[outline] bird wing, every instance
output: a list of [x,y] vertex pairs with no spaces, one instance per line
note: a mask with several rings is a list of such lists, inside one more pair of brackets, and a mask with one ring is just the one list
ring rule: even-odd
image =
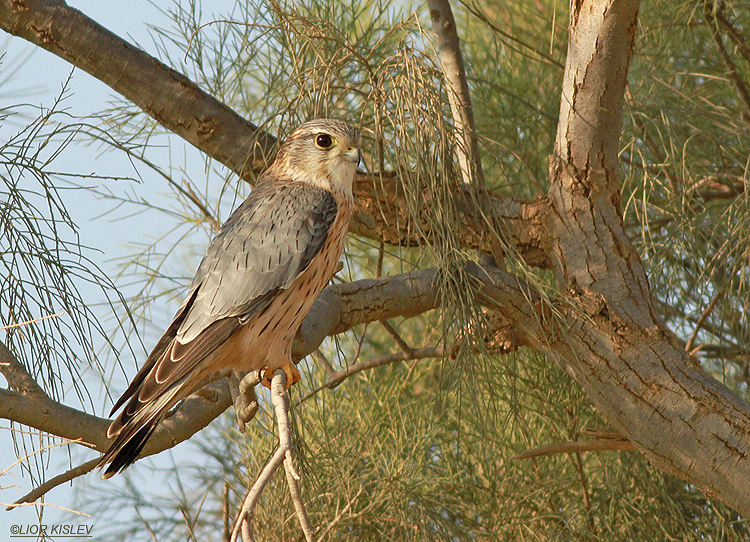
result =
[[123,395],[114,406],[112,413],[129,399],[129,403],[107,432],[111,436],[116,435],[141,407],[184,379],[198,364],[254,315],[263,310],[279,292],[289,287],[308,266],[323,247],[338,210],[337,203],[330,192],[306,183],[271,180],[258,185],[228,219],[210,245],[199,267],[186,299],[171,324]]

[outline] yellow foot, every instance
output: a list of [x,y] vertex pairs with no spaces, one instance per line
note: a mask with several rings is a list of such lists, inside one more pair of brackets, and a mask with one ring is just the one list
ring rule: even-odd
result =
[[[288,362],[280,367],[286,374],[286,385],[285,389],[287,390],[294,384],[300,380],[301,376],[295,365]],[[273,369],[269,367],[263,372],[262,385],[269,389],[271,388],[271,380],[276,369]]]

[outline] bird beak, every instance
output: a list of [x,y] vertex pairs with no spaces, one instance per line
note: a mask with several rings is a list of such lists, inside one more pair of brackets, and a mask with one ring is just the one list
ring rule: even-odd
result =
[[361,161],[361,153],[358,147],[349,146],[346,151],[343,155],[345,159],[357,165],[358,166]]

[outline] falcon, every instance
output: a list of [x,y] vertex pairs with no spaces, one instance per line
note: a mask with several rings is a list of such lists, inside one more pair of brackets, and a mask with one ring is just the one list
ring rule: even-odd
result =
[[280,149],[274,162],[262,175],[249,196],[232,214],[212,241],[182,304],[168,328],[126,390],[115,404],[110,415],[125,405],[106,433],[115,440],[99,462],[99,468],[110,463],[102,478],[109,478],[134,462],[162,418],[181,400],[200,387],[231,372],[263,371],[266,386],[276,369],[283,369],[287,376],[287,387],[300,380],[300,375],[291,360],[292,341],[316,298],[332,277],[342,253],[353,205],[352,187],[360,157],[361,136],[357,129],[339,120],[318,119],[303,124],[294,130]]

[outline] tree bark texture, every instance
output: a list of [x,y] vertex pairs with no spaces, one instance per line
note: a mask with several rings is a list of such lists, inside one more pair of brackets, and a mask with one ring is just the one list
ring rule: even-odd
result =
[[664,326],[654,311],[648,281],[640,259],[625,234],[620,205],[620,183],[616,166],[627,71],[633,48],[639,4],[637,0],[584,0],[571,2],[570,34],[556,143],[550,166],[550,199],[549,230],[553,239],[553,266],[570,299],[571,307],[566,312],[564,336],[551,344],[551,351],[564,358],[601,413],[633,442],[654,465],[693,484],[745,514],[750,516],[750,407],[717,381],[705,374],[689,357],[680,341]]
[[[623,227],[617,166],[624,93],[637,25],[639,0],[571,0],[568,54],[564,76],[557,138],[550,162],[549,193],[527,202],[501,197],[484,190],[457,198],[465,226],[462,238],[468,246],[483,248],[493,245],[477,218],[491,208],[506,240],[532,266],[555,270],[563,298],[548,302],[517,277],[503,271],[467,263],[467,273],[476,279],[478,300],[519,329],[520,343],[550,354],[572,373],[604,416],[656,466],[684,479],[750,517],[750,407],[701,370],[656,314],[644,268]],[[258,164],[275,145],[275,139],[261,132],[185,78],[58,0],[0,0],[0,27],[57,54],[111,86],[171,130],[250,181]],[[313,351],[323,338],[364,322],[420,314],[440,304],[432,269],[397,276],[329,287],[316,302],[294,344],[295,359]],[[360,175],[357,180],[358,209],[350,231],[386,243],[409,245],[430,242],[412,237],[414,228],[406,228],[400,176],[408,173]],[[69,438],[81,438],[102,450],[105,420],[66,410],[31,385],[24,385],[22,373],[12,390],[0,390],[0,416]],[[216,404],[191,420],[183,409],[158,429],[147,453],[190,436],[231,403],[228,392],[216,384],[202,394]],[[79,420],[79,428],[62,424],[62,418]]]

